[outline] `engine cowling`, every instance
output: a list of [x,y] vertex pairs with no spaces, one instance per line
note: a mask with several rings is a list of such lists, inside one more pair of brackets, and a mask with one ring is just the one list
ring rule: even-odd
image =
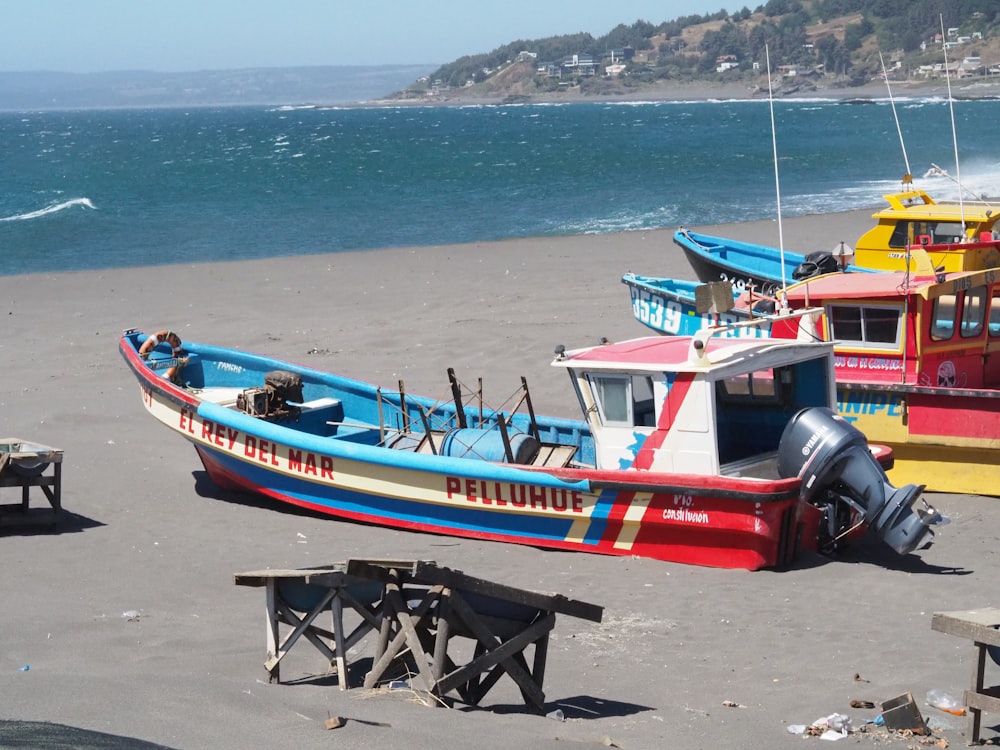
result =
[[837,494],[863,514],[869,529],[900,554],[907,554],[930,543],[933,536],[931,526],[939,515],[932,509],[915,511],[912,506],[921,497],[924,487],[910,484],[896,489],[890,482],[884,471],[871,453],[864,435],[829,408],[811,407],[799,411],[785,427],[778,449],[778,472],[783,477],[798,477],[802,483],[801,498],[808,503],[827,490]]

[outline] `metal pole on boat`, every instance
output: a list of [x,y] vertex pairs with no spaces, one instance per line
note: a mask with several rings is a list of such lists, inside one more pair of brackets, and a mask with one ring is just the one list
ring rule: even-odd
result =
[[503,419],[498,419],[497,422],[508,463],[513,463],[514,459],[509,434],[507,428],[506,421]]
[[771,78],[771,71],[768,45],[765,46],[767,69],[770,115],[775,179],[778,229],[780,262],[782,274],[782,289],[786,289],[787,285],[784,253],[781,202],[776,135]]
[[521,382],[525,401],[529,415],[531,432],[536,439],[541,443],[541,438],[527,383],[526,378],[522,375]]
[[943,18],[943,14],[939,14],[942,37],[942,48],[944,56],[944,63],[951,123],[956,172],[956,179],[959,189],[959,204],[963,233],[963,241],[967,240],[967,230],[964,212],[963,190],[961,181],[959,160],[951,83],[951,74],[948,67],[947,45]]
[[379,444],[384,446],[385,440],[385,428],[383,410],[383,394],[380,386],[376,388],[377,403],[377,407],[380,429],[380,437]]
[[400,399],[400,407],[402,415],[403,426],[403,432],[410,432],[410,421],[408,413],[404,383],[401,378],[398,382],[398,387]]
[[461,388],[455,375],[454,368],[448,368],[447,372],[451,387],[455,407],[457,426],[463,429],[467,427],[467,422],[462,399]]
[[903,184],[912,184],[913,179],[906,151],[905,144],[901,130],[898,116],[896,110],[888,77],[881,51],[879,49],[879,54],[883,77],[885,81],[894,118],[901,145],[902,152],[904,160],[905,172],[903,179]]
[[439,455],[437,448],[434,443],[432,428],[425,410],[418,404],[418,408],[423,426],[425,435],[432,454],[435,455]]
[[483,377],[479,377],[477,381],[477,392],[479,407],[479,424],[483,424],[484,414],[483,382]]

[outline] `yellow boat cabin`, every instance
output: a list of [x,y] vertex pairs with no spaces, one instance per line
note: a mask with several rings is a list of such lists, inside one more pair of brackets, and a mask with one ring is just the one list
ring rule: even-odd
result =
[[[911,190],[883,196],[890,205],[872,215],[878,223],[858,239],[855,248],[855,262],[858,266],[883,270],[907,270],[911,247],[918,246],[927,251],[935,268],[948,272],[981,270],[1000,267],[1000,227],[996,224],[1000,216],[1000,199],[988,200],[936,201],[923,190]],[[915,264],[910,259],[909,270],[914,270]]]

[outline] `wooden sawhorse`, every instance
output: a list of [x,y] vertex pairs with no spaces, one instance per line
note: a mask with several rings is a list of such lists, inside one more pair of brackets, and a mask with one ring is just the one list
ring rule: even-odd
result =
[[[404,568],[362,559],[347,562],[347,574],[366,580],[379,581],[384,587],[382,618],[371,670],[365,678],[364,686],[370,689],[382,681],[390,667],[403,663],[415,673],[425,692],[441,703],[452,689],[468,705],[477,705],[505,673],[515,681],[529,710],[544,714],[543,683],[549,635],[554,626],[557,613],[600,622],[604,608],[558,595],[525,590],[474,577],[430,562],[418,561]],[[474,657],[465,663],[457,663],[448,645],[458,636],[474,641]],[[533,659],[530,668],[524,651],[533,645]]]
[[964,691],[964,704],[969,708],[969,744],[977,744],[981,742],[981,715],[983,711],[1000,714],[1000,686],[985,686],[985,667],[990,647],[1000,647],[1000,608],[985,608],[984,609],[933,613],[931,625],[932,629],[947,634],[970,639],[976,649],[976,658],[973,665],[972,678],[972,687]]
[[[379,629],[381,622],[381,603],[383,588],[381,584],[356,578],[346,573],[346,563],[336,563],[332,565],[306,569],[253,571],[234,575],[235,585],[266,587],[266,668],[270,682],[280,682],[280,662],[303,635],[310,642],[328,659],[330,667],[335,669],[341,690],[349,689],[347,652],[370,632]],[[349,634],[345,635],[344,610],[357,612],[361,619]],[[325,611],[332,614],[331,629],[326,629],[317,624],[317,620]],[[282,623],[293,628],[282,639],[280,631]]]

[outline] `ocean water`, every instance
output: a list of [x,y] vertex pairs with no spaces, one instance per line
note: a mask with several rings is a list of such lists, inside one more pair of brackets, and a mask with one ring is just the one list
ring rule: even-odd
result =
[[751,101],[317,109],[255,108],[118,110],[0,113],[0,275],[268,257],[537,236],[613,232],[777,217],[779,189],[782,216],[878,207],[884,193],[896,191],[908,166],[918,185],[940,198],[958,197],[957,179],[922,177],[934,163],[960,179],[966,194],[1000,196],[1000,147],[993,136],[1000,117],[1000,100],[898,99],[894,101],[774,101],[774,131],[767,100]]

